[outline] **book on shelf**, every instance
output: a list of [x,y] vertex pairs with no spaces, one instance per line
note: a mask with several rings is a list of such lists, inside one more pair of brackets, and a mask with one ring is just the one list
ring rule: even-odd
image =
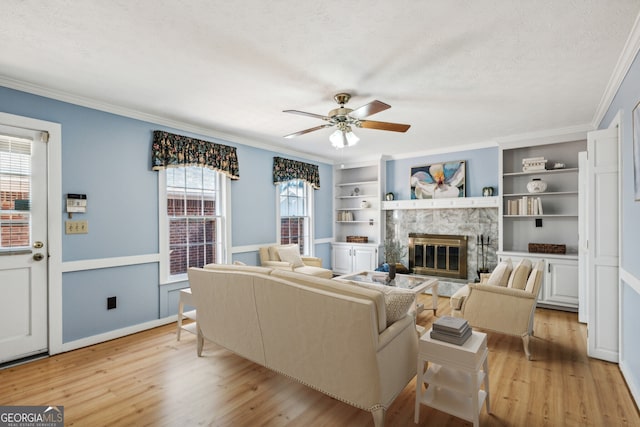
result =
[[522,164],[524,165],[528,163],[531,163],[540,161],[544,161],[546,162],[545,158],[542,155],[541,157],[537,157],[525,158],[522,159]]
[[506,214],[510,216],[522,216],[543,215],[542,201],[540,197],[524,196],[518,199],[511,199],[507,201],[506,208]]
[[523,172],[527,172],[538,171],[546,170],[546,166],[547,160],[542,157],[535,157],[533,158],[528,158],[522,159],[522,163],[523,167],[522,168]]
[[546,166],[543,164],[541,165],[531,165],[523,166],[522,171],[525,172],[545,171],[546,170]]
[[431,329],[430,338],[432,339],[446,342],[452,344],[458,345],[462,345],[472,336],[472,331],[470,327],[461,335],[456,335],[444,333],[436,330]]

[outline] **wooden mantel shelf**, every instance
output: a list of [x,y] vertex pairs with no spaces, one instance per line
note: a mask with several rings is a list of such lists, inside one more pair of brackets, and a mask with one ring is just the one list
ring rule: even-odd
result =
[[499,197],[494,196],[490,197],[470,197],[458,198],[436,199],[416,199],[408,200],[386,201],[382,202],[382,210],[398,210],[421,209],[453,209],[476,208],[497,208],[499,205]]

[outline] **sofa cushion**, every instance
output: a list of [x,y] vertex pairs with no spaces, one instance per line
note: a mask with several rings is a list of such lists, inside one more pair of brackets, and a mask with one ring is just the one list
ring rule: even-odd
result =
[[317,277],[323,277],[321,278],[332,279],[333,275],[332,271],[321,267],[318,267],[305,265],[301,267],[294,268],[294,271],[297,273],[305,274]]
[[416,296],[414,292],[410,290],[380,284],[364,282],[353,282],[351,283],[357,286],[380,291],[384,296],[387,327],[400,319],[404,318],[411,308],[415,307],[415,302]]
[[271,272],[271,276],[287,279],[299,284],[313,288],[348,296],[371,300],[375,306],[378,318],[378,333],[383,331],[387,328],[386,313],[386,306],[384,294],[376,290],[350,286],[344,282],[340,282],[335,280],[322,278],[285,270],[275,269]]
[[451,296],[450,301],[450,306],[452,310],[460,310],[465,298],[470,294],[470,289],[468,285],[466,285],[459,289]]
[[214,270],[237,271],[242,271],[259,273],[264,274],[270,274],[273,269],[268,267],[254,266],[247,265],[229,264],[218,264],[212,263],[204,266],[203,268],[209,270]]
[[528,278],[532,268],[532,262],[528,259],[522,259],[514,268],[509,278],[508,282],[507,287],[521,290],[525,289]]
[[282,246],[277,249],[277,252],[281,261],[284,261],[292,264],[293,268],[302,267],[304,266],[300,253],[300,248],[296,245],[292,245],[290,246]]
[[508,259],[501,261],[491,274],[487,282],[487,285],[502,286],[506,286],[508,282],[511,272],[513,268],[511,258],[506,258]]

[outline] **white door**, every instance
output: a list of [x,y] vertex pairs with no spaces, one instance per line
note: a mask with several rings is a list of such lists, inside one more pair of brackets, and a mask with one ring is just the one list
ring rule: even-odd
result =
[[588,185],[587,175],[588,163],[587,152],[579,152],[579,184],[578,209],[579,215],[578,224],[578,254],[579,260],[578,283],[578,318],[579,322],[584,323],[588,322],[588,261],[588,213],[587,209]]
[[0,363],[48,351],[47,282],[48,255],[47,238],[47,153],[46,134],[38,131],[0,125]]
[[587,202],[588,234],[588,268],[587,272],[588,288],[588,356],[614,362],[618,362],[618,336],[619,272],[618,268],[619,250],[618,238],[619,234],[618,224],[619,214],[618,130],[614,128],[590,132],[588,134],[588,193]]

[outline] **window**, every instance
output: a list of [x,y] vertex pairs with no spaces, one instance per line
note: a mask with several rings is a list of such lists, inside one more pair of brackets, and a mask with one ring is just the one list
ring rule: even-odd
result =
[[0,250],[13,250],[30,246],[30,217],[31,181],[31,141],[5,136],[0,136]]
[[225,196],[226,176],[208,168],[190,166],[186,167],[169,168],[164,171],[165,180],[164,193],[161,198],[166,204],[161,218],[161,236],[163,227],[165,236],[161,241],[161,253],[164,261],[163,276],[170,281],[184,280],[188,267],[201,267],[209,263],[223,263],[226,257]]
[[279,230],[280,244],[298,244],[302,255],[313,255],[313,235],[312,231],[313,193],[311,186],[303,180],[291,180],[278,184],[279,204],[279,220],[280,226]]

